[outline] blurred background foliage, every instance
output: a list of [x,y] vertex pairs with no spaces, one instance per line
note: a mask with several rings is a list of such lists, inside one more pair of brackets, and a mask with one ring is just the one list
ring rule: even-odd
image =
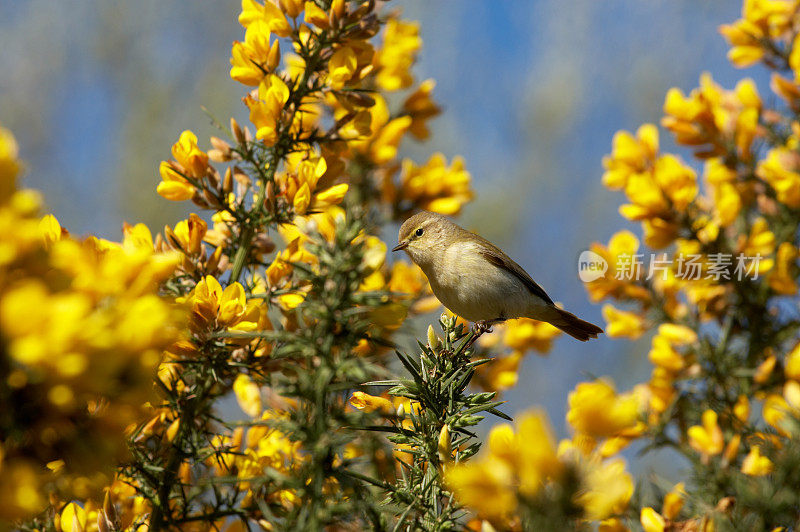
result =
[[[738,75],[725,59],[727,46],[715,28],[739,17],[740,2],[717,0],[609,0],[539,0],[498,2],[493,0],[395,0],[388,6],[402,10],[406,19],[418,20],[425,46],[416,70],[419,79],[436,78],[435,100],[444,105],[444,114],[432,123],[432,140],[424,144],[403,143],[404,154],[423,161],[434,151],[464,155],[475,184],[477,199],[466,207],[461,223],[499,244],[560,302],[584,318],[601,324],[600,307],[591,305],[577,276],[577,255],[594,241],[605,241],[619,226],[616,194],[601,187],[601,157],[610,151],[613,132],[660,120],[664,94],[673,85],[688,92],[707,69],[723,87],[732,87]],[[247,120],[239,101],[241,87],[228,76],[228,55],[220,52],[242,36],[236,17],[240,4],[232,0],[209,2],[93,0],[55,3],[43,0],[0,0],[0,121],[15,133],[28,169],[22,185],[42,189],[50,209],[71,232],[117,238],[123,221],[144,222],[155,231],[188,215],[189,204],[165,201],[155,193],[159,164],[182,129],[192,129],[203,139],[216,132],[201,106],[217,117]],[[621,390],[648,379],[647,337],[636,343],[605,338],[588,345],[561,338],[547,358],[526,358],[518,386],[506,393],[508,413],[518,412],[532,404],[545,404],[559,434],[565,434],[565,395],[588,376],[611,376]],[[654,468],[674,479],[673,467],[660,466],[657,454],[636,462],[634,468]],[[756,70],[751,73],[761,89],[768,85],[765,72]]]

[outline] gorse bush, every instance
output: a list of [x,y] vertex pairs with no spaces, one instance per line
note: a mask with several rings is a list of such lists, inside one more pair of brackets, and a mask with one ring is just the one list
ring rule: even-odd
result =
[[[422,142],[430,136],[427,123],[441,112],[433,98],[434,80],[417,81],[412,68],[422,45],[417,25],[371,1],[244,0],[239,18],[245,39],[232,45],[230,77],[240,83],[250,124],[224,123],[205,148],[194,133],[184,130],[161,166],[157,193],[169,201],[191,201],[199,211],[153,237],[145,225],[124,226],[122,243],[72,236],[50,215],[42,217],[40,196],[17,183],[23,168],[12,133],[0,128],[0,410],[0,528],[32,530],[494,530],[719,530],[794,529],[800,519],[800,319],[797,305],[800,198],[800,3],[777,0],[747,0],[741,20],[720,29],[731,44],[730,60],[740,68],[759,63],[772,71],[773,97],[762,97],[751,79],[725,90],[705,74],[693,92],[668,91],[661,126],[686,151],[683,156],[661,153],[657,125],[615,135],[602,182],[627,196],[619,214],[642,225],[642,238],[627,230],[591,247],[593,262],[607,267],[585,283],[590,299],[603,302],[608,336],[634,339],[652,331],[652,379],[625,392],[605,378],[579,384],[566,398],[572,438],[557,442],[544,413],[535,408],[510,419],[497,394],[516,385],[519,365],[528,351],[548,352],[560,331],[547,324],[520,318],[482,335],[446,313],[411,353],[396,349],[394,335],[408,319],[422,320],[439,307],[419,269],[402,260],[387,263],[382,229],[420,209],[456,216],[473,194],[463,160],[436,154],[423,163],[399,159],[398,149],[408,136]],[[664,447],[681,457],[683,483],[635,482],[620,452],[636,439],[644,452]],[[484,417],[501,418],[483,443],[474,428]]]

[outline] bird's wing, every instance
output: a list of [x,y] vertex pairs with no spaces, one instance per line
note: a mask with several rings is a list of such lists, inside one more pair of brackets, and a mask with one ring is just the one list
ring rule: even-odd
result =
[[530,276],[524,269],[515,262],[509,258],[498,248],[483,238],[479,237],[485,246],[478,252],[492,264],[509,272],[519,279],[529,290],[533,294],[552,305],[553,301],[547,294]]

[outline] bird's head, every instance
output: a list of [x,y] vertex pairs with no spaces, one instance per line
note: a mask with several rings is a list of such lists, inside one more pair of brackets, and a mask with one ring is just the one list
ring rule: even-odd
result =
[[400,228],[398,239],[398,245],[394,247],[392,251],[405,250],[415,263],[422,265],[432,260],[432,255],[438,250],[446,248],[447,243],[451,240],[457,230],[457,226],[441,215],[425,211],[422,211],[407,219]]

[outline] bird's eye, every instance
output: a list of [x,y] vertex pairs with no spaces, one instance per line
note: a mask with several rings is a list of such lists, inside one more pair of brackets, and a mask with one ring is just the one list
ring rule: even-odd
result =
[[423,230],[422,228],[418,228],[415,232],[415,234],[417,237],[421,237],[423,234]]

